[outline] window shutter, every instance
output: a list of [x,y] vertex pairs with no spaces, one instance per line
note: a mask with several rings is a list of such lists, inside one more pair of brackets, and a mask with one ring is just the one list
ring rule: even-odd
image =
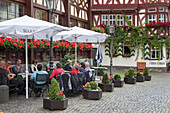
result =
[[150,57],[150,45],[147,43],[144,48],[145,52],[144,57],[145,60],[148,60]]
[[109,43],[106,43],[105,46],[105,55],[109,55]]
[[118,51],[118,55],[122,55],[122,46],[120,42],[119,44]]

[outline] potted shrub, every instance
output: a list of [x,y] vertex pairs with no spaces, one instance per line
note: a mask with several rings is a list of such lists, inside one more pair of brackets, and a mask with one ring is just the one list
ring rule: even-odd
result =
[[113,81],[114,85],[114,87],[123,87],[124,83],[125,82],[121,81],[121,75],[119,74],[115,74],[114,77]]
[[145,77],[144,76],[139,73],[141,72],[137,72],[136,76],[135,79],[136,77],[136,82],[144,82],[145,81]]
[[96,82],[92,81],[89,83],[88,81],[84,86],[83,85],[84,89],[82,93],[82,96],[86,99],[97,100],[101,99],[102,95],[102,90],[97,86]]
[[135,84],[136,82],[136,78],[134,78],[134,69],[132,68],[131,67],[125,75],[124,82],[128,84]]
[[53,110],[63,110],[67,108],[68,106],[68,99],[67,99],[62,91],[60,91],[60,88],[58,82],[57,83],[56,79],[53,78],[51,82],[51,86],[49,83],[49,88],[48,97],[43,99],[43,108]]
[[102,80],[102,83],[98,83],[98,85],[102,90],[103,91],[109,92],[113,91],[114,87],[114,84],[112,83],[113,79],[111,77],[110,80],[107,73],[105,73]]
[[151,76],[149,76],[149,72],[147,68],[145,68],[144,72],[145,80],[147,81],[151,81]]

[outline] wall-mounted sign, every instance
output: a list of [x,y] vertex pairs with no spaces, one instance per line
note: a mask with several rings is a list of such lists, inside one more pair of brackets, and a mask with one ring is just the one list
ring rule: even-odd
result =
[[167,63],[163,62],[149,62],[148,66],[149,65],[165,65]]

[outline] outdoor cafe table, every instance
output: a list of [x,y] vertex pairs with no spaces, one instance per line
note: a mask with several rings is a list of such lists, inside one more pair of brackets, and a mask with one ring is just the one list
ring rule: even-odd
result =
[[[92,69],[95,69],[96,77],[97,78],[97,71],[101,70],[106,71],[108,69],[105,67],[92,67]],[[96,79],[97,80],[101,80],[101,76],[100,75],[100,79]]]
[[[19,78],[21,80],[26,80],[26,73],[18,73],[17,78]],[[30,78],[31,77],[33,73],[28,73],[28,78]]]

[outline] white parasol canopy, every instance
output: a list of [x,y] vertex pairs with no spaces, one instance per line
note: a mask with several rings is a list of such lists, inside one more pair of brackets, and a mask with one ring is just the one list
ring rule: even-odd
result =
[[54,24],[44,21],[33,18],[26,15],[25,16],[9,20],[2,22],[0,22],[0,34],[6,35],[7,36],[11,36],[13,38],[25,38],[26,40],[26,97],[28,100],[28,52],[27,43],[27,39],[32,39],[34,36],[34,39],[39,39],[50,40],[50,36],[51,37],[59,32],[66,30],[70,30],[68,28],[58,25]]
[[108,35],[104,33],[103,34],[101,33],[95,32],[90,30],[84,29],[76,26],[69,29],[72,29],[69,31],[63,31],[59,33],[54,36],[54,40],[64,40],[70,42],[75,42],[75,62],[77,62],[77,42],[84,43],[99,43],[97,42],[101,43],[105,41],[109,35]]

